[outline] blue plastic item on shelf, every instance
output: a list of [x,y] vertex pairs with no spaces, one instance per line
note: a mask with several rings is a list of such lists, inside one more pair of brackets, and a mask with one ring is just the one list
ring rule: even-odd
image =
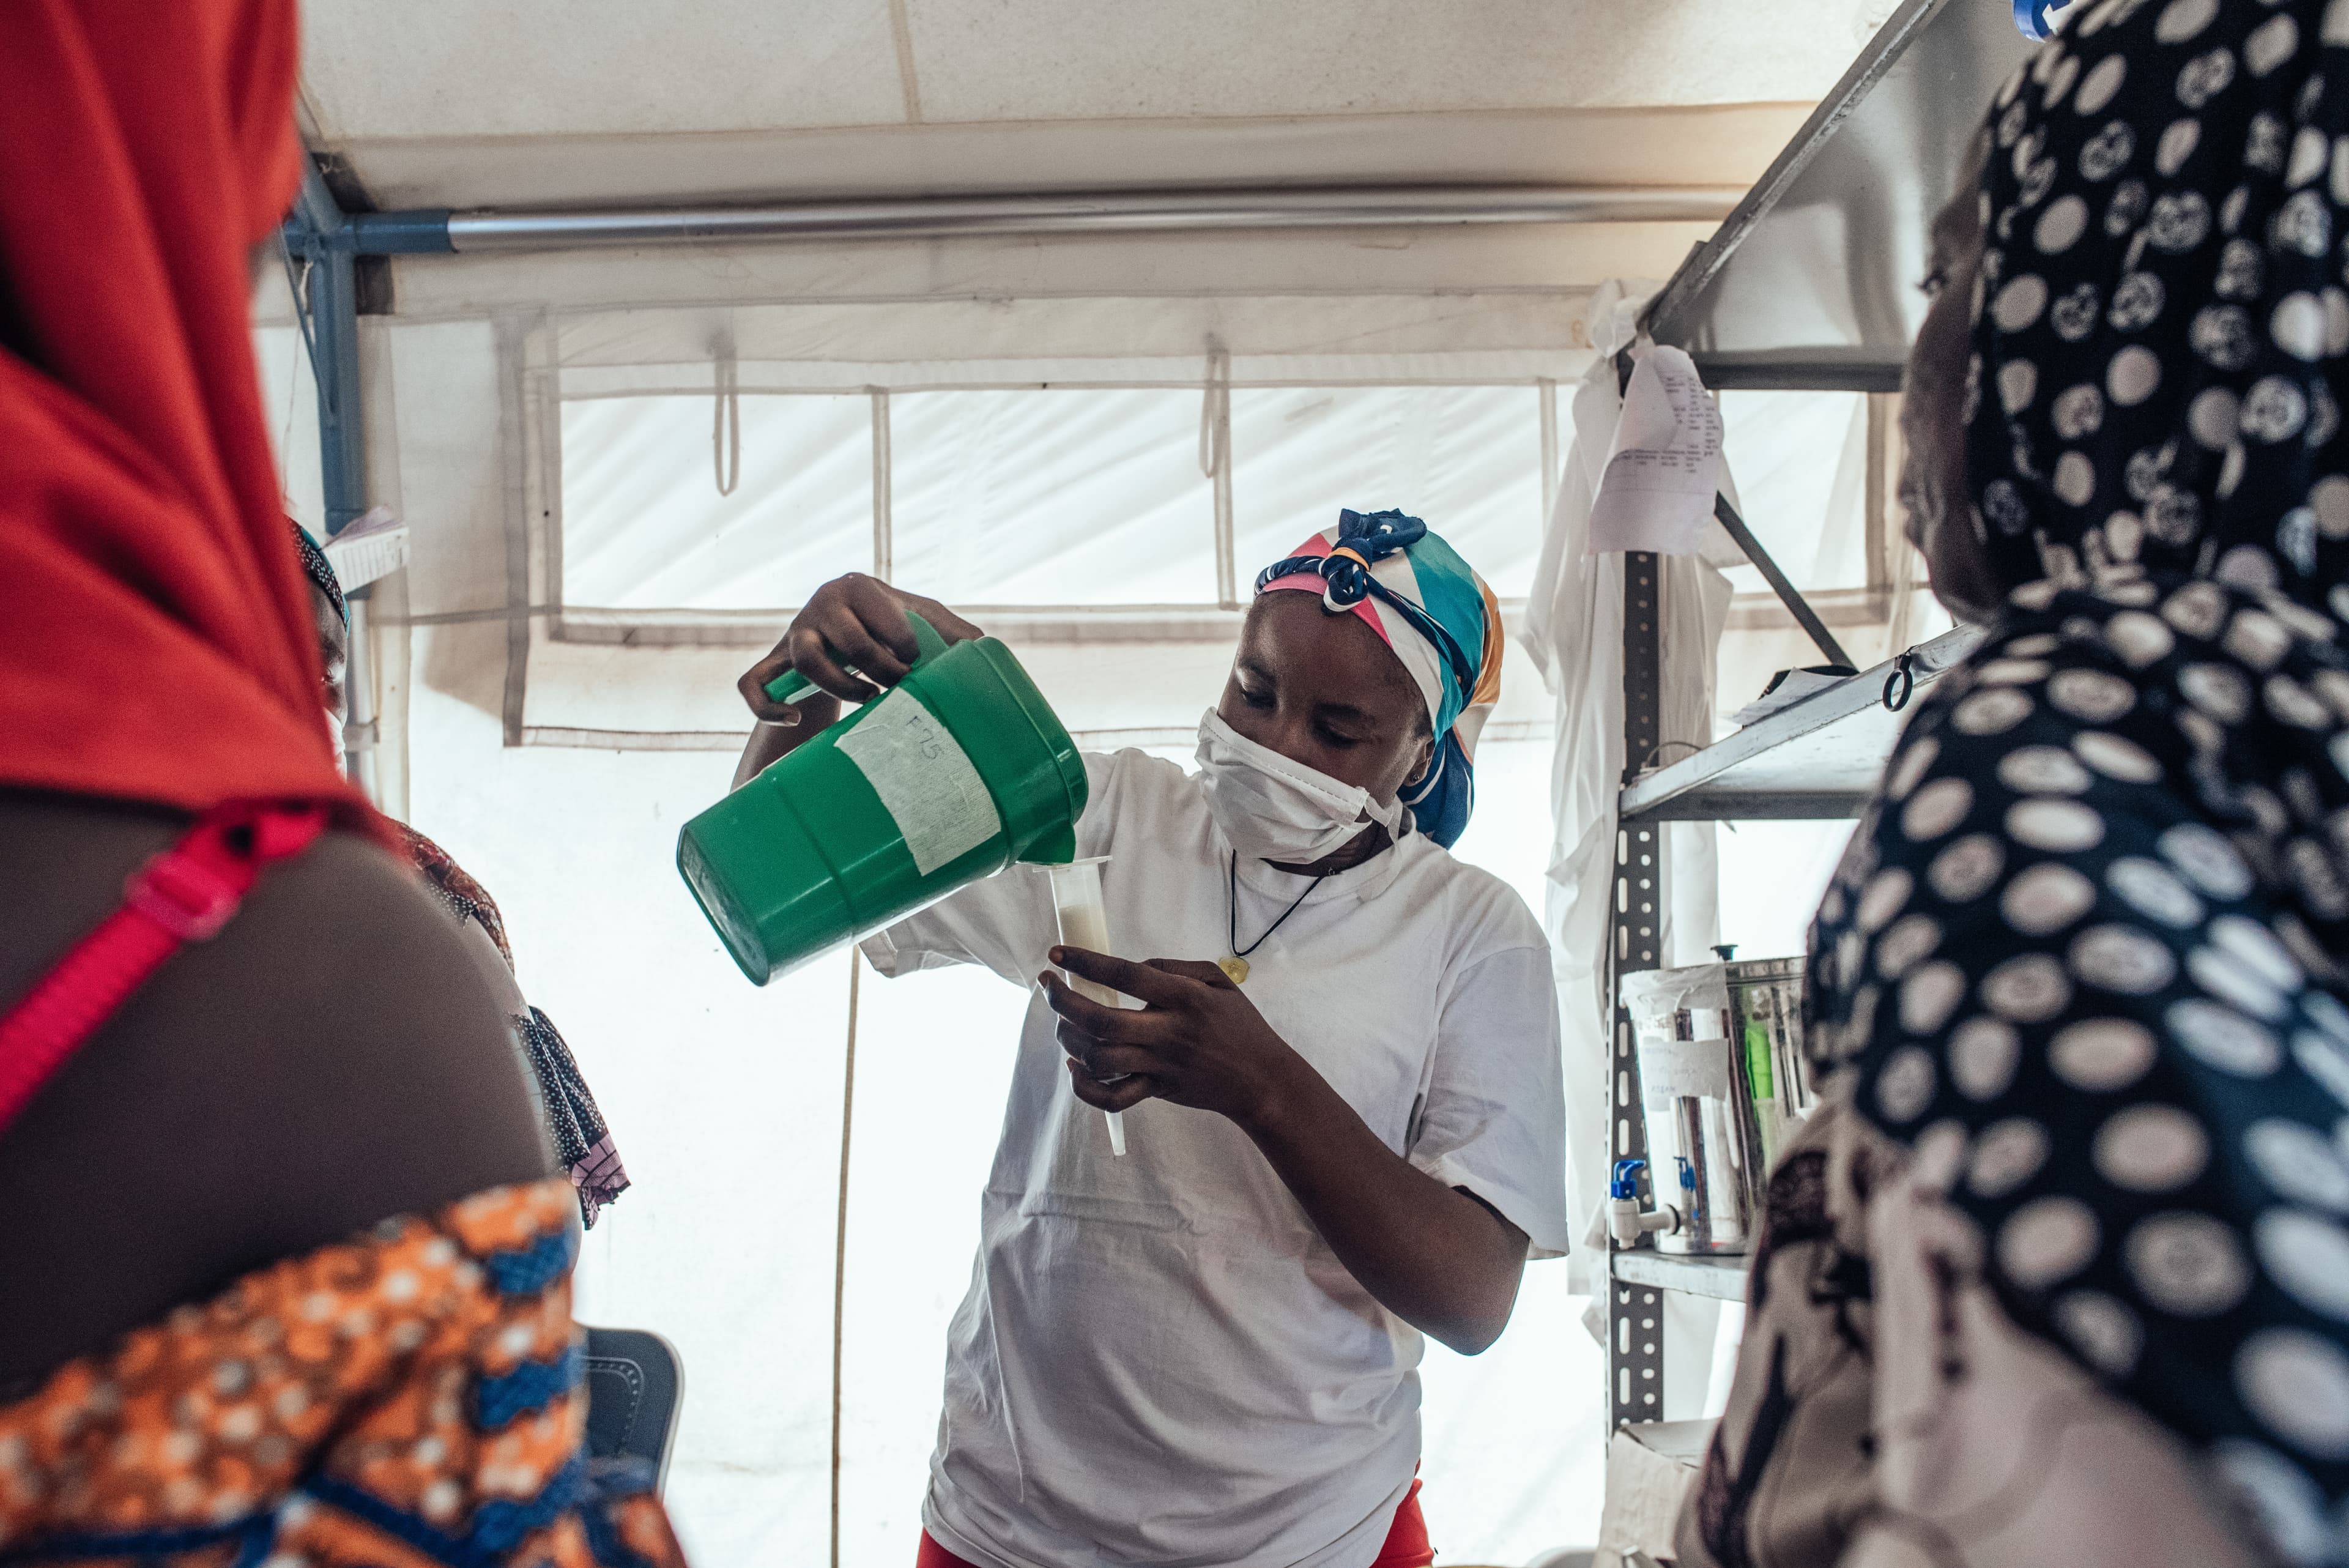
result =
[[2025,37],[2038,42],[2053,36],[2059,25],[2050,14],[2066,10],[2074,0],[2013,0],[2013,10],[2016,26]]

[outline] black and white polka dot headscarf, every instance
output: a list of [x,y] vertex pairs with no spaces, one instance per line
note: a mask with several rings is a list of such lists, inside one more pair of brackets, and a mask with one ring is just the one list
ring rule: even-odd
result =
[[340,622],[347,628],[350,620],[347,602],[334,567],[325,552],[300,524],[289,518],[288,522],[305,576],[326,598]]
[[1978,1230],[1986,1276],[2011,1312],[2182,1438],[2275,1558],[2298,1564],[2349,1563],[2349,456],[2339,406],[2349,381],[2349,0],[2100,0],[1993,105],[1969,458],[1985,538],[2017,591],[1982,649],[1921,701],[1811,933],[1810,1045],[1851,1068],[1856,1109],[1899,1143],[1959,1154],[1949,1199]]
[[2349,366],[2349,304],[2339,243],[2349,229],[2349,13],[2306,0],[2106,0],[2042,51],[1994,104],[1982,192],[1986,247],[1976,296],[1969,460],[1985,538],[2009,583],[2046,576],[2068,583],[2116,563],[2274,588],[2319,601],[2349,573],[2349,481],[2336,389]]

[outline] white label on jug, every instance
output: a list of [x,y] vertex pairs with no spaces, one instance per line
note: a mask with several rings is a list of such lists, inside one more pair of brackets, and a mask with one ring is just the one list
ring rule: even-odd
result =
[[836,745],[863,773],[895,821],[921,875],[926,876],[986,843],[999,831],[1000,822],[991,797],[964,751],[942,723],[916,699],[900,688],[882,698],[873,711],[841,737]]
[[1642,1097],[1693,1096],[1721,1099],[1730,1098],[1732,1075],[1727,1041],[1717,1039],[1706,1041],[1640,1041],[1638,1051]]

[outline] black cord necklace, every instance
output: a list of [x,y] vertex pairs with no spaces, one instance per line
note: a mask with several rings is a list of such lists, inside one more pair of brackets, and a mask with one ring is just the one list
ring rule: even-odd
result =
[[1233,956],[1217,961],[1217,966],[1237,985],[1245,982],[1250,971],[1247,957],[1259,949],[1300,906],[1313,889],[1318,880],[1310,881],[1298,898],[1256,940],[1244,950],[1238,946],[1237,937],[1237,852],[1231,856],[1227,878],[1228,936]]

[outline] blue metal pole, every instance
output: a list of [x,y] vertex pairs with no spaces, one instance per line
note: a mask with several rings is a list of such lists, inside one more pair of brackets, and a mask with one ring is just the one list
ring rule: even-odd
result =
[[305,160],[302,181],[296,193],[295,210],[288,220],[306,231],[318,235],[328,234],[344,225],[345,217],[315,164]]
[[397,254],[448,253],[453,250],[449,226],[449,209],[420,209],[390,213],[354,214],[348,221],[353,247],[360,254]]
[[325,525],[331,538],[367,511],[364,433],[360,388],[355,254],[351,227],[314,166],[307,170],[289,229],[289,240],[308,258],[306,310],[319,415]]
[[308,283],[316,384],[326,528],[330,537],[338,534],[367,511],[366,458],[359,376],[355,257],[349,250],[330,244],[313,254]]
[[[318,410],[325,526],[331,539],[367,511],[367,483],[359,363],[355,247],[351,225],[313,165],[308,169],[286,232],[289,247],[307,257],[305,300],[296,299],[296,309],[306,317]],[[363,587],[350,595],[350,641],[346,685],[350,705],[345,730],[346,767],[351,778],[370,799],[380,800],[375,767],[376,717],[373,708],[367,592]]]

